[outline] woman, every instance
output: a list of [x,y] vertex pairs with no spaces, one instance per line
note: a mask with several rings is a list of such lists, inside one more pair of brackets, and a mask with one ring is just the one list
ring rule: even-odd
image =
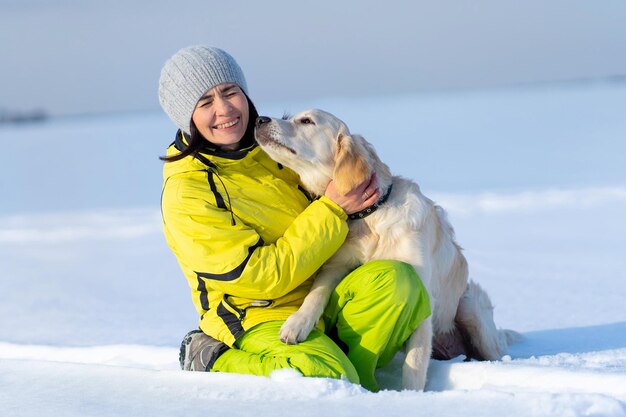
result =
[[430,313],[428,297],[412,266],[394,261],[377,261],[361,266],[348,275],[337,288],[318,326],[305,341],[297,345],[286,345],[279,340],[279,329],[286,318],[297,310],[309,290],[316,271],[342,244],[348,232],[347,215],[364,209],[374,204],[381,195],[373,180],[367,181],[341,196],[330,182],[324,196],[312,202],[300,186],[295,173],[270,159],[255,143],[254,124],[258,114],[248,95],[245,78],[237,62],[223,50],[204,46],[182,48],[165,63],[160,76],[159,95],[161,106],[178,128],[175,142],[169,147],[165,157],[162,209],[164,231],[168,244],[176,256],[192,291],[192,299],[200,316],[199,329],[186,334],[181,347],[181,366],[184,370],[233,372],[268,375],[275,369],[292,368],[307,376],[346,378],[371,390],[379,389],[373,371],[389,361],[409,336]]

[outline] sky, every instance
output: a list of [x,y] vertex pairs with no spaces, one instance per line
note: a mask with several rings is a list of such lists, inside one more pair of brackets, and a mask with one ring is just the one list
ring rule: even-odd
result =
[[620,0],[595,1],[581,0],[516,0],[438,1],[321,0],[313,2],[232,0],[227,2],[146,0],[0,0],[0,112],[27,112],[40,109],[52,115],[151,110],[158,109],[157,88],[159,72],[165,60],[182,47],[194,44],[206,44],[223,48],[235,56],[245,72],[252,97],[257,103],[283,100],[404,94],[422,91],[485,88],[542,82],[626,76],[626,3]]

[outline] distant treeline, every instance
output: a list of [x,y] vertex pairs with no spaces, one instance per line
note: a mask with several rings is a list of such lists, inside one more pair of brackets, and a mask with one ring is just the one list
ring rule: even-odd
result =
[[39,122],[44,120],[48,118],[48,115],[45,110],[41,109],[36,109],[24,111],[12,111],[0,109],[0,124],[17,123],[24,123]]

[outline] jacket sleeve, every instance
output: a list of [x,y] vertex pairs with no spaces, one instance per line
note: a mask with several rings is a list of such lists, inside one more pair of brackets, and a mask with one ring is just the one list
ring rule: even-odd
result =
[[206,281],[207,287],[230,295],[252,299],[276,299],[292,291],[314,274],[336,251],[344,241],[348,233],[347,216],[341,208],[325,196],[313,202],[294,220],[281,237],[272,243],[265,243],[258,232],[235,217],[235,226],[231,221],[231,213],[198,198],[180,196],[173,190],[165,190],[162,206],[165,232],[183,269],[191,270]]

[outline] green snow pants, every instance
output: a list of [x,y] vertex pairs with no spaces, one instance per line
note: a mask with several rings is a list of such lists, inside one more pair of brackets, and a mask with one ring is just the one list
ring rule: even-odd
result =
[[260,324],[244,333],[236,342],[236,349],[229,349],[218,358],[211,371],[252,374],[268,376],[272,371],[287,368],[295,369],[305,376],[339,378],[344,377],[354,383],[359,383],[368,390],[375,391],[379,389],[374,370],[387,364],[421,322],[431,314],[429,297],[420,279],[412,266],[400,261],[371,261],[354,270],[342,280],[332,294],[324,313],[326,334],[315,328],[306,340],[296,345],[287,345],[280,341],[278,335],[284,321],[273,321]]

